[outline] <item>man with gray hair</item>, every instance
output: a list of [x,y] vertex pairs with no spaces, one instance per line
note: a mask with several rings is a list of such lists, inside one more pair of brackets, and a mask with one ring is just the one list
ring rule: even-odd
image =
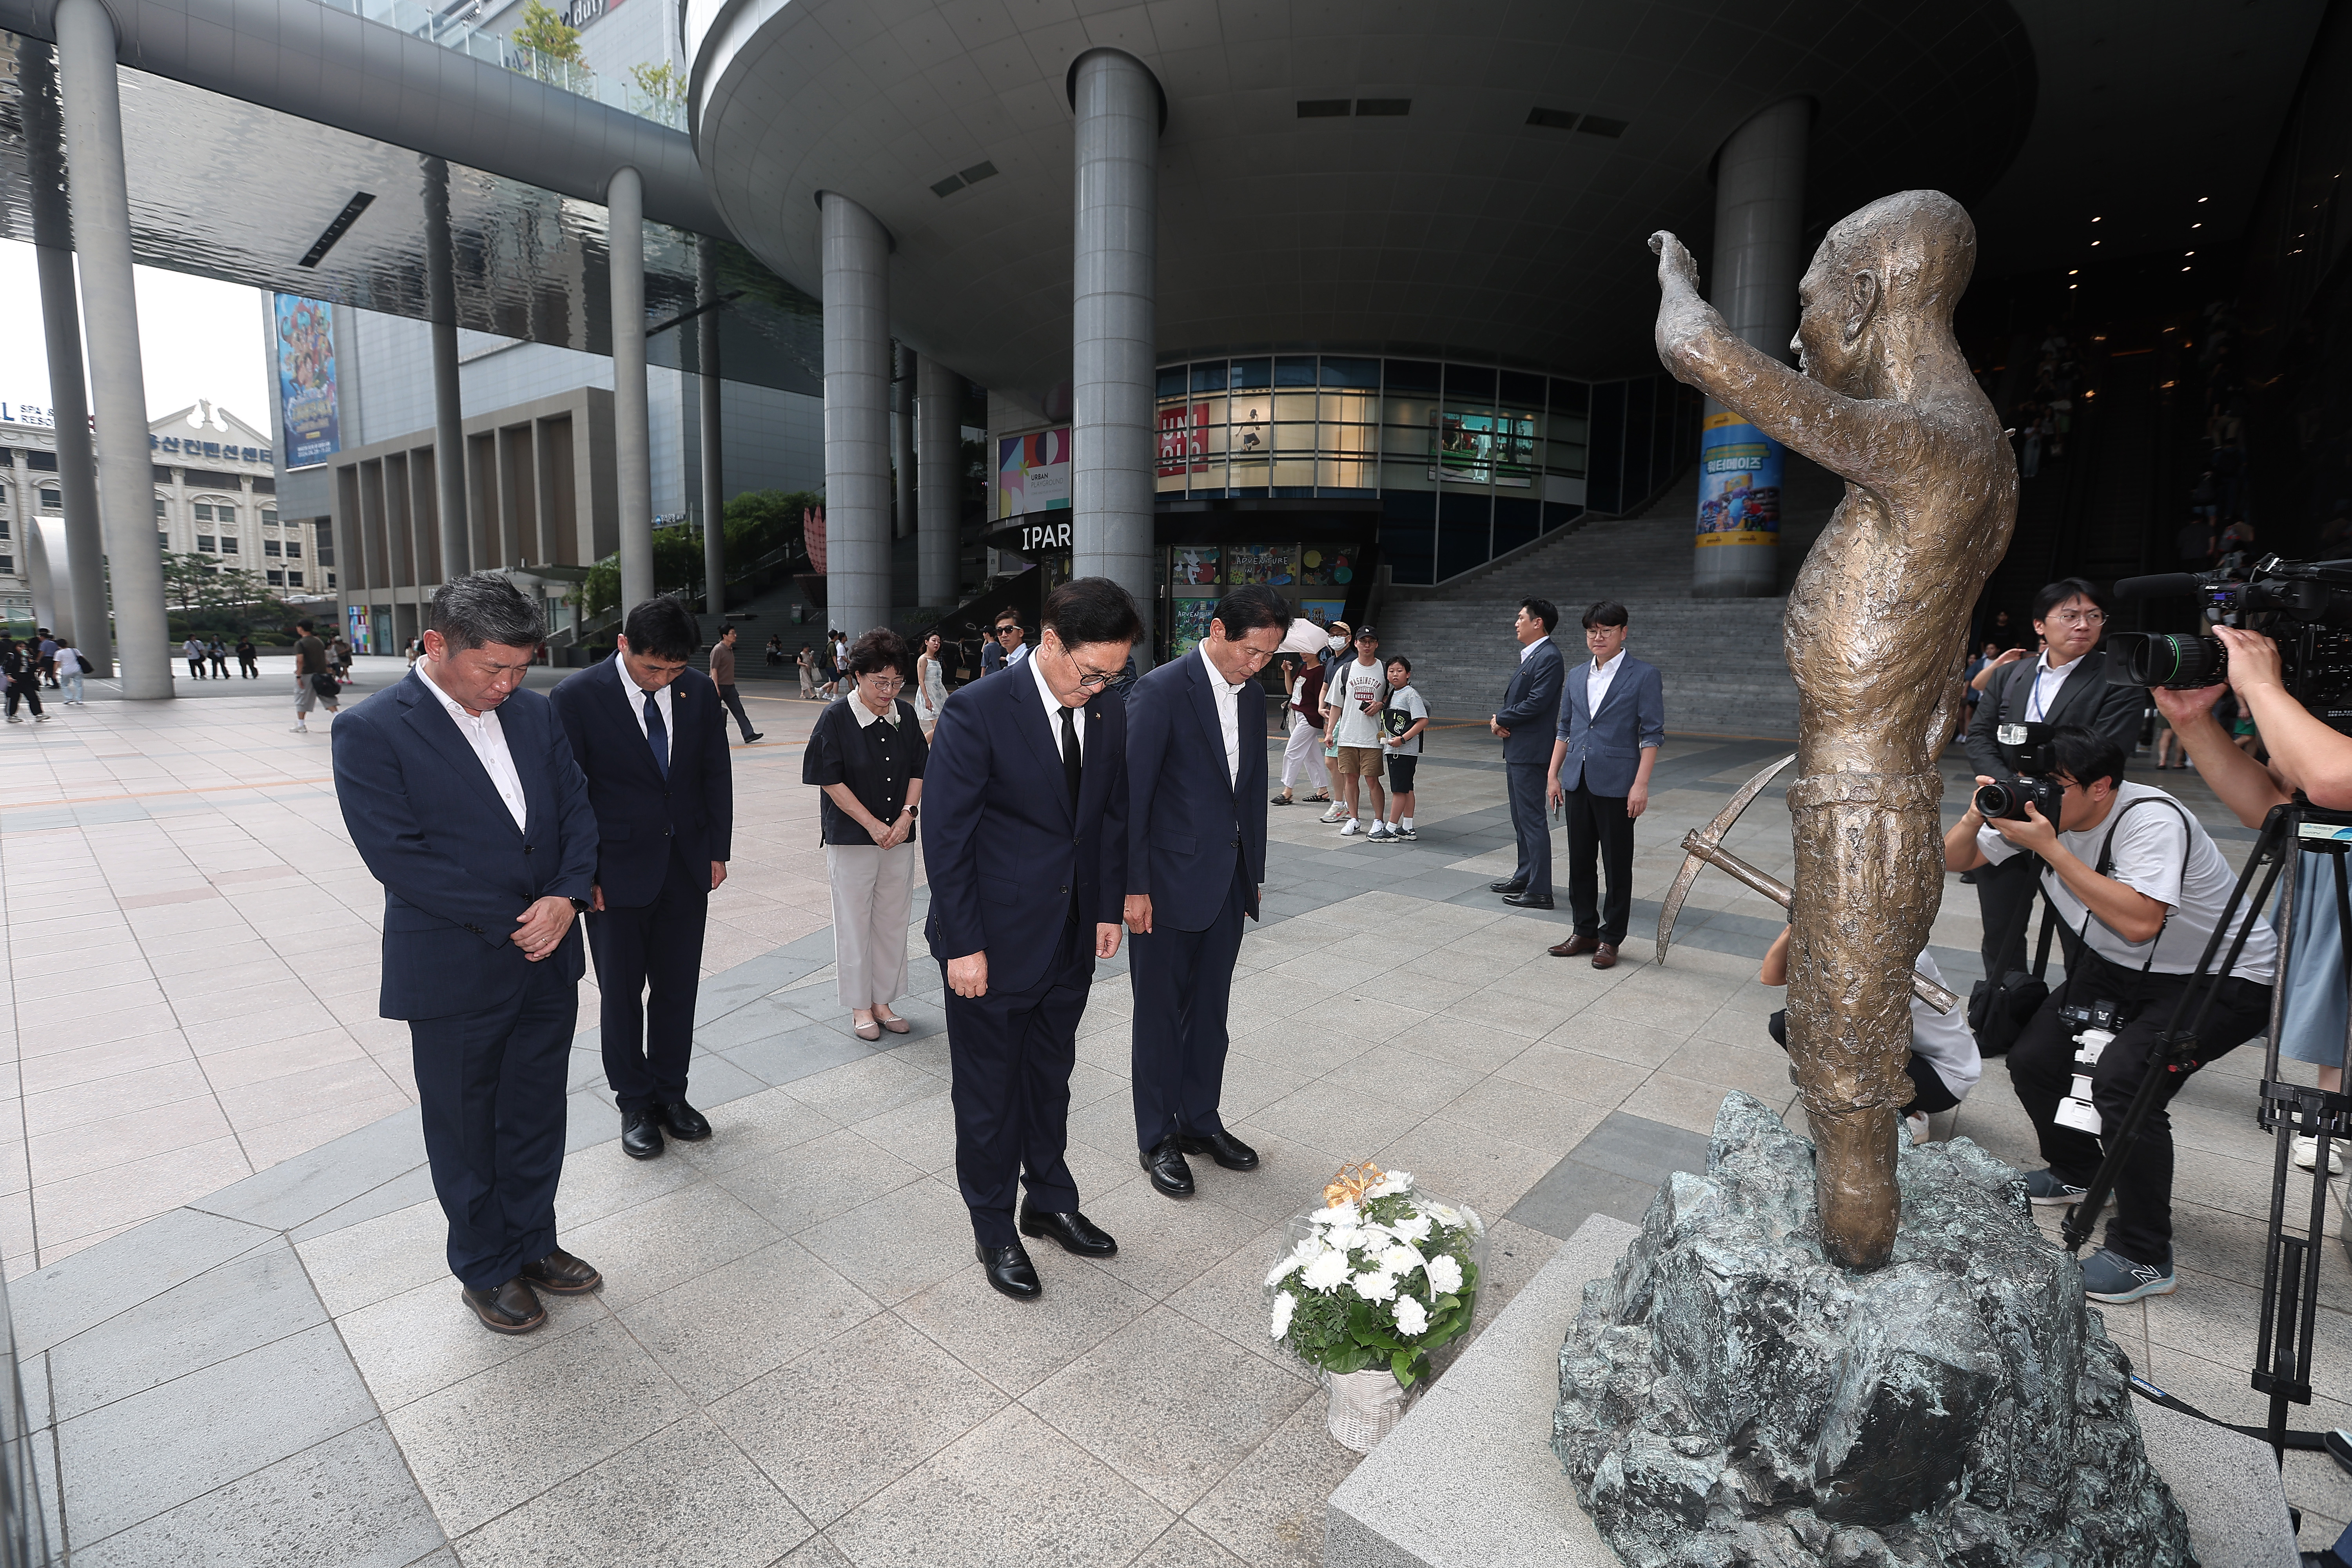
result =
[[592,896],[599,838],[585,781],[548,699],[520,687],[546,631],[538,608],[500,574],[459,576],[435,593],[421,659],[402,681],[358,704],[331,732],[338,798],[354,846],[386,892],[380,1014],[409,1022],[424,1135],[436,1194],[448,1222],[447,1258],[467,1306],[492,1332],[525,1334],[546,1321],[537,1292],[584,1293],[602,1283],[597,1270],[557,1246],[554,1198],[564,1154],[566,1077],[584,957],[575,919]]

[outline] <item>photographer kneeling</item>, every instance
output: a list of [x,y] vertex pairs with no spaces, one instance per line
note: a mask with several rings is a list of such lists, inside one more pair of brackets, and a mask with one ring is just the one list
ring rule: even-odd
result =
[[[2314,716],[2285,690],[2278,648],[2268,637],[2220,626],[2211,634],[2229,648],[2228,681],[2271,750],[2268,769],[2236,746],[2212,714],[2223,687],[2185,690],[2156,688],[2150,693],[2207,784],[2245,826],[2259,827],[2272,808],[2289,803],[2291,792],[2301,790],[2314,805],[2335,810],[2352,809],[2352,741]],[[2294,891],[2295,920],[2280,1042],[2281,1057],[2316,1065],[2318,1089],[2340,1093],[2347,1025],[2347,979],[2334,895],[2332,856],[2306,852],[2298,854]],[[2304,1170],[2316,1167],[2316,1138],[2299,1133],[2293,1138],[2294,1159]],[[2346,1168],[2340,1144],[2330,1150],[2331,1174]]]
[[[2028,1194],[2037,1205],[2068,1205],[2081,1198],[2102,1161],[2100,1139],[2069,1121],[2118,1129],[2231,896],[2236,875],[2195,816],[2162,790],[2124,783],[2121,745],[2079,726],[2058,726],[2048,738],[2049,780],[2063,788],[2056,824],[2029,802],[2023,818],[1986,818],[1974,803],[1945,837],[1946,868],[1960,872],[2030,851],[2042,858],[2042,884],[2075,941],[2069,942],[2066,982],[2026,1024],[2009,1057],[2011,1077],[2049,1167],[2027,1175]],[[2087,1295],[2104,1303],[2124,1303],[2176,1289],[2171,1244],[2172,1139],[2165,1106],[2193,1070],[2265,1030],[2276,938],[2258,910],[2239,916],[2252,926],[2234,970],[2221,980],[2199,1029],[2196,1059],[2169,1078],[2116,1180],[2105,1243],[2082,1262]],[[2089,1072],[2091,1105],[2062,1111],[2075,1077],[2078,1021],[2101,1008],[2113,1011],[2112,1037]]]

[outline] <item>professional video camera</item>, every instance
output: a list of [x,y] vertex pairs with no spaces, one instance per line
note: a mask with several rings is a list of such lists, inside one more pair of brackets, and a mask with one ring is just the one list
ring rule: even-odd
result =
[[2000,744],[2019,752],[2018,778],[2012,783],[1990,783],[1979,787],[1973,797],[1977,810],[1988,820],[2001,818],[2026,820],[2026,805],[2032,804],[2044,818],[2055,824],[2059,819],[2064,785],[2050,776],[2053,762],[2048,743],[2053,726],[2040,722],[1999,724],[1994,732]]
[[[2305,708],[2341,732],[2352,735],[2352,561],[2289,563],[2273,555],[2262,560],[2248,573],[2227,568],[2201,574],[2162,574],[2119,580],[2115,591],[2118,599],[2194,596],[2212,622],[2269,636],[2279,647],[2284,689]],[[2109,681],[2128,686],[2194,690],[2227,680],[2228,651],[2219,639],[2194,633],[2111,634],[2107,639]]]

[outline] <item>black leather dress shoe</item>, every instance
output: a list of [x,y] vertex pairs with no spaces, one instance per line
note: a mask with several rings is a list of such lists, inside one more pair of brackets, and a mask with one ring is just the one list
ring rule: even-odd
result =
[[1049,1238],[1059,1244],[1065,1251],[1081,1256],[1100,1258],[1115,1255],[1118,1247],[1114,1238],[1097,1227],[1078,1211],[1053,1212],[1035,1210],[1024,1199],[1018,1221],[1021,1233],[1034,1238]]
[[1524,891],[1526,883],[1507,879],[1490,883],[1490,890],[1500,894],[1517,894]]
[[529,1285],[519,1276],[489,1290],[464,1288],[461,1292],[464,1302],[490,1331],[511,1335],[529,1333],[545,1322],[546,1311]]
[[1195,1190],[1192,1176],[1176,1135],[1171,1134],[1139,1155],[1139,1163],[1154,1187],[1165,1194],[1177,1198],[1191,1197]]
[[661,1155],[665,1147],[659,1119],[655,1109],[646,1107],[623,1112],[622,1143],[625,1152],[633,1159],[648,1160]]
[[976,1256],[982,1266],[989,1285],[1002,1294],[1018,1300],[1035,1300],[1043,1292],[1033,1265],[1024,1247],[1017,1242],[1010,1246],[995,1247],[976,1244]]
[[1510,906],[1532,909],[1551,910],[1555,908],[1555,900],[1549,896],[1530,894],[1521,891],[1504,894],[1503,901]]
[[602,1273],[583,1260],[559,1248],[541,1258],[523,1266],[520,1278],[536,1290],[558,1294],[583,1294],[594,1290],[602,1282]]
[[656,1109],[661,1126],[671,1137],[687,1142],[697,1142],[710,1138],[711,1129],[706,1118],[684,1100],[675,1102],[662,1102]]
[[1225,1131],[1221,1131],[1205,1136],[1179,1136],[1179,1147],[1186,1154],[1207,1154],[1222,1168],[1234,1171],[1255,1170],[1260,1162],[1255,1150]]

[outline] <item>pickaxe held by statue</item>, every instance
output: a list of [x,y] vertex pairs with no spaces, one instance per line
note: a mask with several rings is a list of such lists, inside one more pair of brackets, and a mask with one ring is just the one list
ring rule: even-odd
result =
[[[1664,963],[1673,928],[1689,889],[1703,865],[1715,865],[1750,889],[1778,902],[1784,910],[1791,907],[1793,893],[1784,883],[1721,848],[1721,840],[1753,800],[1772,779],[1796,760],[1793,752],[1767,766],[1741,786],[1726,807],[1706,828],[1691,830],[1682,843],[1688,855],[1663,905],[1658,930],[1657,963]],[[1915,973],[1911,978],[1915,994],[1940,1013],[1948,1014],[1960,1004],[1957,994]]]

